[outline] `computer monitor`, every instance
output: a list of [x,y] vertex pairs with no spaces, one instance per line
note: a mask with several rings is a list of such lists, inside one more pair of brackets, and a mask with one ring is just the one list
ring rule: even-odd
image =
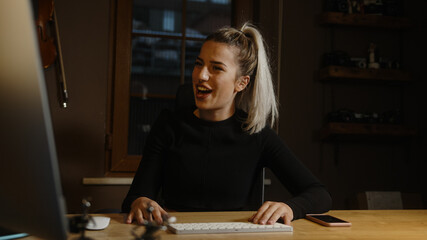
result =
[[41,61],[31,0],[0,0],[0,226],[17,232],[24,232],[45,239],[67,239],[67,221],[64,201],[62,193],[53,131],[44,76]]

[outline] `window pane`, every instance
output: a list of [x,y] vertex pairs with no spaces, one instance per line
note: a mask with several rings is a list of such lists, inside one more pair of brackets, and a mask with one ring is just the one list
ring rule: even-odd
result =
[[154,121],[162,110],[166,108],[170,109],[174,107],[174,99],[172,98],[175,94],[180,82],[180,69],[181,41],[172,39],[163,38],[141,37],[134,37],[132,44],[132,66],[131,73],[129,121],[128,148],[128,154],[133,155],[141,155],[145,140],[149,132]]
[[200,37],[204,38],[210,33],[221,27],[231,25],[231,0],[188,0],[187,2],[186,17],[187,21],[186,32],[187,37]]
[[181,45],[181,41],[172,39],[163,38],[141,37],[135,37],[133,39],[131,79],[131,94],[140,94],[175,95],[178,86],[180,81],[180,67]]
[[158,0],[152,1],[144,0],[134,0],[133,11],[133,33],[140,33],[165,34],[172,35],[181,36],[182,30],[182,1],[170,0]]
[[188,41],[187,39],[186,44],[185,73],[185,82],[187,83],[192,81],[191,77],[195,62],[196,59],[199,55],[200,49],[203,43],[203,41]]

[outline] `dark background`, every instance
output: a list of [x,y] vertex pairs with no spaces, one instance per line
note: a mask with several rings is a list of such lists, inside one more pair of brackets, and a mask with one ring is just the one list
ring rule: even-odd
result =
[[[403,14],[411,19],[413,28],[400,32],[337,27],[332,35],[330,29],[319,24],[317,17],[322,11],[322,1],[296,1],[284,0],[282,6],[279,0],[254,1],[254,23],[260,26],[270,47],[275,75],[280,72],[279,90],[280,112],[279,134],[299,158],[326,184],[333,197],[333,209],[349,209],[354,207],[351,203],[360,191],[400,191],[404,193],[416,193],[423,197],[425,207],[427,198],[426,177],[427,157],[424,150],[427,146],[425,138],[426,128],[426,80],[424,76],[427,63],[426,39],[425,35],[427,2],[421,0],[405,1]],[[110,2],[106,0],[76,0],[72,1],[56,0],[56,9],[61,38],[69,95],[69,106],[66,110],[59,107],[56,94],[57,88],[53,70],[49,68],[46,73],[64,194],[69,212],[79,212],[81,198],[90,196],[92,200],[92,211],[108,208],[119,208],[129,186],[99,186],[83,185],[82,179],[88,177],[105,177],[105,134],[107,117],[109,88],[108,81],[111,70],[109,60],[111,48],[110,23]],[[331,100],[337,105],[349,106],[358,111],[369,111],[388,108],[391,102],[400,101],[404,110],[405,124],[418,130],[418,136],[406,143],[352,142],[336,144],[319,142],[318,135],[326,112],[331,111]],[[331,40],[336,49],[343,49],[355,56],[367,56],[367,43],[373,40],[381,44],[381,54],[392,56],[401,55],[403,68],[411,73],[414,82],[408,86],[398,87],[371,86],[339,84],[333,88],[335,95],[330,94],[332,87],[315,80],[316,72],[321,66],[321,55],[331,50]],[[284,200],[289,195],[269,172],[267,177],[272,179],[272,184],[266,187],[266,200]],[[279,44],[278,32],[280,25],[283,36]],[[283,22],[278,13],[283,5]],[[280,66],[277,56],[281,57]]]

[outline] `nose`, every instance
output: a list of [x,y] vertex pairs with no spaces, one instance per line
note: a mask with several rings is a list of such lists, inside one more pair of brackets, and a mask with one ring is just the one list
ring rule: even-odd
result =
[[199,68],[194,68],[194,73],[195,73],[194,77],[196,77],[195,81],[196,80],[200,82],[205,82],[209,80],[209,72],[207,68],[207,67],[204,66]]

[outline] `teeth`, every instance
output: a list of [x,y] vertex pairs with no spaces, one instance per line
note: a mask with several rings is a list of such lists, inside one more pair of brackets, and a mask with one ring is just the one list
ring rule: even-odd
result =
[[198,86],[197,89],[200,91],[211,91],[209,89],[202,86]]

